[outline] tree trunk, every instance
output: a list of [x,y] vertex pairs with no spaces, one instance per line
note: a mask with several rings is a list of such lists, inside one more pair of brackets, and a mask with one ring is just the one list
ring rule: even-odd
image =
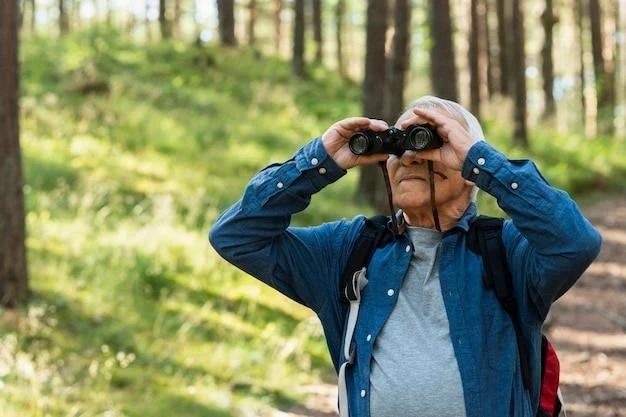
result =
[[18,1],[1,1],[0,6],[0,194],[0,264],[0,305],[12,308],[25,302],[28,295],[28,283],[25,241],[25,216],[20,146],[19,141],[19,110],[18,106],[19,84],[18,49]]
[[450,5],[449,0],[429,1],[430,8],[429,9],[430,14],[429,23],[432,45],[430,51],[430,76],[434,94],[442,98],[458,101],[458,93],[455,60],[453,44],[453,33],[450,15]]
[[162,39],[171,39],[171,29],[168,14],[167,0],[159,0],[159,18],[158,16],[160,29]]
[[31,7],[30,24],[30,29],[32,34],[36,33],[35,32],[36,26],[36,0],[30,0]]
[[490,100],[494,92],[495,85],[493,71],[493,61],[491,33],[489,21],[490,7],[490,0],[483,0],[484,9],[482,26],[481,27],[481,48],[483,59],[485,63],[485,69],[484,71],[486,79],[486,98]]
[[589,0],[589,12],[592,46],[592,51],[594,67],[595,81],[597,100],[597,120],[599,133],[610,134],[613,132],[613,108],[614,96],[612,78],[612,71],[605,61],[603,54],[603,49],[602,12],[599,0]]
[[584,54],[585,50],[584,45],[584,18],[583,20],[584,13],[583,0],[576,0],[575,7],[578,42],[579,48],[579,71],[580,95],[582,127],[584,133],[586,130],[586,125],[587,105],[585,93],[586,82],[585,81],[585,69]]
[[[386,62],[385,57],[385,35],[387,28],[387,17],[388,9],[386,0],[368,0],[367,13],[366,40],[366,51],[362,100],[363,115],[370,118],[383,119],[383,114],[385,71]],[[361,174],[356,198],[363,198],[379,212],[384,214],[388,211],[386,202],[387,198],[383,179],[378,165],[361,167]]]
[[470,17],[471,25],[469,47],[469,55],[468,59],[470,72],[470,110],[476,117],[480,119],[480,78],[479,55],[479,29],[480,23],[478,14],[479,0],[471,0],[470,7]]
[[257,14],[257,4],[256,0],[249,0],[248,5],[248,42],[249,46],[254,46],[256,42],[255,31],[256,22]]
[[234,0],[217,0],[219,28],[221,44],[224,46],[232,46],[236,45],[235,29]]
[[292,69],[294,74],[299,77],[303,77],[306,76],[306,72],[304,56],[304,49],[305,19],[304,0],[294,0],[294,9],[295,15],[294,24]]
[[281,37],[281,18],[282,4],[282,0],[274,0],[274,9],[273,13],[274,21],[275,45],[275,52],[280,55]]
[[554,116],[556,110],[553,92],[554,79],[553,60],[553,29],[557,21],[553,11],[553,4],[552,0],[545,0],[545,7],[541,16],[541,20],[544,31],[544,43],[541,52],[542,61],[543,89],[545,99],[544,118],[550,118]]
[[58,0],[59,22],[59,30],[61,35],[65,35],[69,30],[69,21],[67,12],[66,7],[67,7],[66,0]]
[[525,71],[526,67],[525,48],[525,37],[523,16],[521,0],[512,0],[512,25],[514,33],[512,41],[512,49],[513,55],[516,59],[518,64],[513,67],[514,77],[514,124],[513,143],[520,146],[528,147],[526,112],[526,86]]
[[315,59],[316,63],[321,65],[323,61],[323,45],[322,22],[322,4],[321,0],[313,0],[313,23],[314,41],[316,45]]
[[341,77],[345,77],[346,73],[345,64],[343,56],[343,26],[345,14],[345,0],[337,0],[335,11],[336,21],[336,53],[337,65],[339,73]]
[[395,30],[392,42],[391,55],[388,59],[387,64],[385,86],[383,113],[384,119],[390,123],[395,122],[400,115],[404,108],[404,91],[406,74],[409,67],[409,53],[411,10],[410,0],[395,0],[394,21]]
[[174,0],[174,10],[172,22],[172,33],[174,37],[179,38],[181,37],[181,21],[182,9],[181,0]]
[[508,49],[510,42],[508,38],[509,32],[509,22],[507,10],[507,0],[496,0],[497,17],[498,25],[498,45],[499,67],[499,87],[500,93],[504,96],[511,96],[511,92],[509,76],[509,66],[511,51]]

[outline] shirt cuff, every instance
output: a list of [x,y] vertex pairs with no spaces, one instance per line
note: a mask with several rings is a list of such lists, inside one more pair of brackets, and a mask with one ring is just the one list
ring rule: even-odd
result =
[[327,185],[337,180],[346,174],[347,171],[338,166],[334,160],[327,152],[320,137],[318,137],[308,143],[297,152],[295,156],[295,160],[298,170],[312,182],[318,191]]
[[474,183],[480,188],[484,190],[489,189],[492,180],[495,173],[508,161],[505,155],[501,153],[484,141],[479,141],[470,148],[466,157],[461,171],[463,178]]

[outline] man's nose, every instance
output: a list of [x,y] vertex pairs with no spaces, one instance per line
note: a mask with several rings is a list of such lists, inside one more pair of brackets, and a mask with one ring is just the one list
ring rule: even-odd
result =
[[417,152],[416,152],[412,150],[407,150],[401,155],[400,159],[402,164],[407,165],[417,164],[421,164],[425,162],[425,160],[417,156]]

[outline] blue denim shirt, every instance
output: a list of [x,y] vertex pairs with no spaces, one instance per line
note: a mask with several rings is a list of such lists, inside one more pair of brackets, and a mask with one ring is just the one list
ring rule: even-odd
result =
[[[530,161],[511,161],[485,142],[478,142],[469,150],[461,175],[495,198],[500,206],[510,217],[504,224],[503,239],[519,305],[523,337],[527,339],[531,357],[531,386],[527,392],[522,381],[514,331],[509,317],[499,304],[493,291],[485,289],[482,282],[483,268],[481,258],[468,249],[466,238],[469,222],[477,213],[472,203],[455,226],[445,233],[439,248],[439,269],[441,289],[449,323],[451,340],[460,371],[468,417],[534,417],[538,406],[541,328],[551,304],[571,287],[599,253],[601,237],[566,193],[550,186]],[[313,194],[343,176],[346,172],[336,165],[318,138],[308,143],[285,163],[270,165],[253,177],[245,190],[243,197],[218,218],[209,235],[210,242],[225,259],[294,300],[311,308],[321,321],[333,363],[337,370],[343,358],[341,351],[346,309],[340,302],[340,278],[352,248],[363,227],[365,218],[361,216],[311,227],[290,227],[291,216],[307,207]],[[374,343],[394,306],[411,258],[412,244],[408,236],[400,235],[393,242],[375,253],[368,269],[368,285],[364,288],[355,334],[356,358],[346,375],[351,417],[369,416],[369,386],[370,364]]]

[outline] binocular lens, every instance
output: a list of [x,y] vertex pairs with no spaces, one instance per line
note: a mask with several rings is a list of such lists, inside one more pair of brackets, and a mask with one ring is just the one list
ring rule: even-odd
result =
[[430,145],[433,140],[433,135],[431,131],[425,128],[418,126],[411,130],[407,136],[408,147],[413,150],[420,150],[424,149]]
[[367,153],[370,147],[370,140],[366,134],[362,133],[355,133],[351,138],[349,142],[349,147],[353,154],[358,155],[362,155]]

